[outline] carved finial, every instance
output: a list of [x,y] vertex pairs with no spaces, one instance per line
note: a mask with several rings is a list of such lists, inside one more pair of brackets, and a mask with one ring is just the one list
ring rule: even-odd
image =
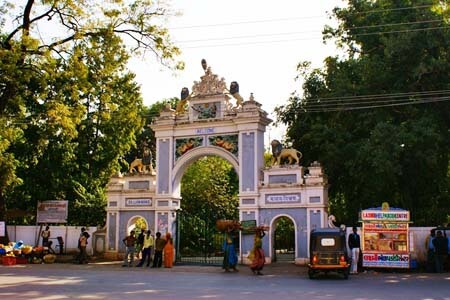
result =
[[206,73],[207,70],[207,63],[205,59],[202,59],[201,62],[202,67]]

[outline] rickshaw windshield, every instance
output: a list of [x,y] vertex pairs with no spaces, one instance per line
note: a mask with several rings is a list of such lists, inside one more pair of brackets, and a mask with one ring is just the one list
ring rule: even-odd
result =
[[333,251],[337,249],[342,249],[345,245],[344,246],[345,241],[342,241],[341,237],[337,236],[318,236],[316,237],[315,250],[320,251]]

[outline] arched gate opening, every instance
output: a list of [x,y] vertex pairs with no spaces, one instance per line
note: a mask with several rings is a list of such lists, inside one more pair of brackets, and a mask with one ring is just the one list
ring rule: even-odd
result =
[[[176,224],[176,235],[180,238],[176,239],[176,262],[186,263],[220,265],[223,259],[222,247],[224,239],[223,234],[216,229],[216,220],[223,219],[231,219],[235,220],[239,218],[238,177],[233,167],[229,162],[218,156],[205,156],[199,158],[188,167],[182,175],[181,186],[181,206],[177,213]],[[237,238],[235,245],[239,250],[239,242]]]

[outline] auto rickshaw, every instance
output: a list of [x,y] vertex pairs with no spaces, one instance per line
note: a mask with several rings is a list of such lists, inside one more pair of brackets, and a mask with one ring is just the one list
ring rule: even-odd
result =
[[321,228],[312,230],[310,234],[310,262],[308,265],[308,274],[310,279],[313,279],[315,275],[321,272],[327,274],[330,272],[336,272],[342,274],[345,279],[348,279],[350,268],[346,239],[346,232],[340,228]]

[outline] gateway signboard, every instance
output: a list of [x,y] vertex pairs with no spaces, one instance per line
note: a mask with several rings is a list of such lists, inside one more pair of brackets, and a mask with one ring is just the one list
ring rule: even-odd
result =
[[50,200],[46,201],[38,202],[37,211],[37,223],[67,223],[68,211],[68,200]]

